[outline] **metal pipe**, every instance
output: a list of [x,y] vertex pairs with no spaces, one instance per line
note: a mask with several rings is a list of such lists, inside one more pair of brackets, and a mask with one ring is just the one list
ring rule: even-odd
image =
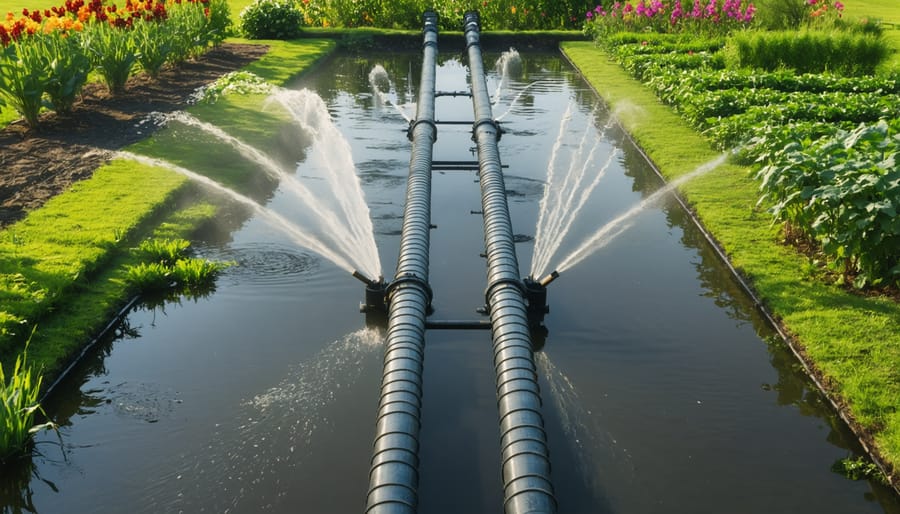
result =
[[431,164],[434,144],[437,134],[434,122],[434,101],[437,47],[437,14],[427,11],[423,17],[423,63],[418,99],[416,120],[409,129],[412,144],[406,202],[401,235],[399,260],[395,279],[387,289],[389,310],[382,383],[377,418],[365,513],[416,513],[418,501],[418,458],[425,324],[431,298],[431,291],[428,285],[431,185]]
[[549,451],[547,447],[536,368],[534,362],[523,288],[519,273],[514,240],[497,142],[501,131],[493,119],[480,47],[480,26],[477,12],[467,12],[464,19],[474,112],[473,137],[477,144],[480,172],[488,277],[486,298],[491,320],[501,437],[502,475],[504,487],[504,510],[507,514],[554,513],[557,507],[550,475]]

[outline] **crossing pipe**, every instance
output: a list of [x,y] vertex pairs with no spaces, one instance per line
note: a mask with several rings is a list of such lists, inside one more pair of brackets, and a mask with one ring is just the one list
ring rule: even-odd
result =
[[477,144],[488,271],[486,299],[491,319],[501,441],[501,466],[504,489],[504,510],[507,514],[554,513],[557,507],[550,475],[550,464],[543,419],[540,409],[541,401],[532,349],[523,283],[519,280],[519,271],[497,142],[501,132],[493,118],[480,47],[480,24],[477,12],[465,13],[464,23],[474,109],[473,138]]
[[437,44],[437,14],[427,11],[424,15],[423,62],[416,117],[409,130],[412,146],[398,266],[395,278],[387,289],[389,308],[383,373],[365,513],[391,514],[416,512],[418,501],[418,455],[426,315],[431,301],[431,291],[428,284],[432,153],[437,134],[434,122],[434,103]]

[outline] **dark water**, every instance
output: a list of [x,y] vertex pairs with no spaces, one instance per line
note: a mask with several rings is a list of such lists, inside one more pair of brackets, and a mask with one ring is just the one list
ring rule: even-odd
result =
[[[290,243],[276,230],[237,211],[194,242],[204,257],[236,261],[209,296],[136,307],[111,339],[103,342],[47,403],[52,416],[62,424],[62,451],[51,436],[43,437],[33,471],[2,479],[4,512],[358,512],[363,510],[380,375],[381,337],[366,330],[357,309],[364,287],[344,271]],[[549,337],[539,357],[553,472],[561,512],[574,513],[833,513],[900,512],[896,498],[880,486],[846,479],[830,471],[835,460],[857,454],[858,446],[801,373],[799,365],[758,314],[678,205],[669,199],[637,216],[633,227],[549,286]],[[500,148],[507,169],[507,185],[522,274],[528,275],[538,211],[551,150],[568,104],[574,105],[567,149],[588,129],[600,137],[600,164],[615,153],[609,170],[562,245],[560,259],[588,234],[656,190],[661,184],[619,131],[605,128],[608,114],[578,76],[555,55],[524,55],[523,72],[502,89],[494,115],[501,115],[514,95],[538,79],[508,115]],[[489,334],[438,331],[428,333],[421,449],[420,513],[497,512],[501,509],[498,432]],[[418,55],[338,57],[298,85],[319,91],[352,148],[372,215],[385,274],[390,278],[396,261],[409,152],[405,121],[391,106],[375,106],[366,77],[375,64],[382,64],[392,77],[397,104],[414,98],[419,73]],[[431,277],[437,319],[471,319],[484,300],[485,271],[478,185],[473,172],[442,172],[434,175]],[[470,159],[471,136],[465,126],[441,125],[434,158],[448,160]],[[437,87],[447,91],[467,89],[466,68],[450,53],[442,56]],[[438,98],[438,119],[472,120],[469,99]],[[291,200],[274,190],[269,205]]]

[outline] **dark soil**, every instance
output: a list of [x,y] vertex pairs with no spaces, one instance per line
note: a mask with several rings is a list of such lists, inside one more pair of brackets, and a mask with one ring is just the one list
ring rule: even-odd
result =
[[88,84],[70,115],[62,117],[50,112],[42,116],[38,129],[32,131],[21,121],[15,122],[0,131],[0,229],[24,217],[27,212],[43,205],[47,200],[69,188],[73,183],[90,177],[97,168],[110,157],[111,153],[148,136],[157,126],[151,123],[139,123],[152,112],[166,113],[185,108],[192,92],[231,71],[239,69],[264,55],[268,49],[265,45],[223,44],[195,60],[163,70],[155,80],[143,75],[132,77],[127,84],[125,93],[112,98],[103,84]]

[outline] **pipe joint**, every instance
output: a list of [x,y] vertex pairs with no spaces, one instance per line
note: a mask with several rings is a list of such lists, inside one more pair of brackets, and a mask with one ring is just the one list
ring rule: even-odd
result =
[[543,325],[544,317],[550,310],[547,304],[547,295],[546,286],[541,282],[530,277],[523,279],[526,304],[526,313],[530,328],[534,329]]
[[472,135],[473,140],[477,140],[477,132],[479,128],[485,125],[489,125],[493,128],[496,135],[496,139],[498,142],[501,138],[503,132],[502,128],[499,123],[495,120],[491,119],[481,119],[473,123],[473,129],[472,127],[473,137]]
[[515,287],[524,298],[526,295],[526,289],[522,282],[515,278],[510,278],[502,277],[489,284],[485,292],[485,301],[486,305],[491,305],[491,299],[496,289],[502,286],[507,285]]
[[414,141],[414,132],[418,125],[422,124],[429,125],[432,130],[432,143],[437,140],[437,128],[436,124],[433,120],[429,119],[416,119],[418,120],[411,121],[407,130],[407,136],[410,141]]
[[395,278],[386,288],[386,293],[387,303],[389,303],[398,290],[405,288],[414,287],[425,292],[427,299],[427,308],[430,312],[433,298],[433,292],[427,281],[418,276],[413,273],[406,273]]

